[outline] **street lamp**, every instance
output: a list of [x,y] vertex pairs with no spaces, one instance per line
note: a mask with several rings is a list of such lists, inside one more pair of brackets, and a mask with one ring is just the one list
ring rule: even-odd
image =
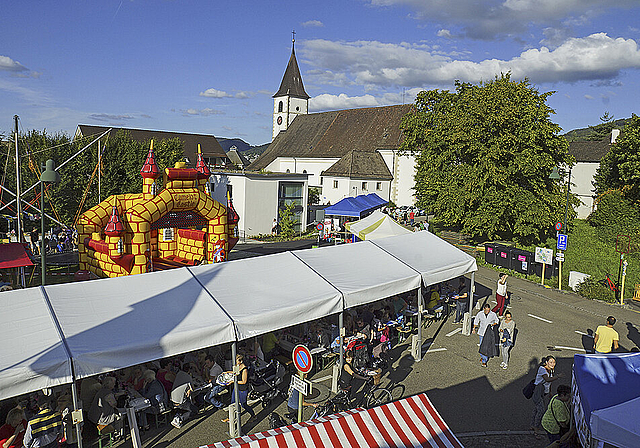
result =
[[60,176],[55,170],[55,162],[51,159],[47,159],[45,170],[40,174],[41,204],[41,283],[43,287],[46,282],[46,249],[44,244],[45,240],[44,202],[44,183],[60,183]]

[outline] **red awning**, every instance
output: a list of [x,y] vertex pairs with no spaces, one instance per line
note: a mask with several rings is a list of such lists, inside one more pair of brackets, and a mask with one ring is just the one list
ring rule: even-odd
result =
[[361,447],[395,447],[399,448],[410,447],[438,447],[463,448],[461,444],[442,419],[425,394],[420,394],[367,410],[360,408],[309,421],[209,445],[199,448],[221,448],[236,447],[255,448],[276,447],[280,448],[317,447],[333,448],[338,447],[350,448]]
[[30,266],[33,265],[26,252],[24,244],[20,243],[9,243],[5,244],[0,244],[0,269]]

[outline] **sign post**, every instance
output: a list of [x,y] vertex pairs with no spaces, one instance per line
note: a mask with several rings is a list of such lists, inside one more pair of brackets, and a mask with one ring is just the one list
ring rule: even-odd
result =
[[[558,287],[561,291],[562,271],[562,264],[564,260],[564,252],[559,251],[566,251],[567,247],[568,240],[568,236],[565,234],[558,234],[557,244],[557,248],[558,252],[556,256],[557,261],[559,266]],[[556,227],[557,229],[557,224]]]
[[624,260],[623,263],[622,271],[622,275],[621,292],[621,304],[624,304],[624,293],[625,285],[626,273],[628,264],[628,260]]
[[540,247],[535,247],[535,261],[542,264],[542,272],[541,285],[544,286],[545,270],[546,264],[553,265],[553,249],[549,249]]
[[[621,281],[622,267],[624,258],[624,254],[630,252],[630,235],[622,235],[618,234],[616,240],[616,252],[620,253],[620,260],[618,276],[617,288],[616,295],[617,295],[620,291]],[[620,298],[622,303],[623,299],[621,294]],[[618,297],[616,296],[616,300]]]
[[[304,377],[311,371],[313,364],[313,359],[309,350],[306,346],[299,344],[294,347],[292,355],[292,361],[299,373],[300,379],[300,383],[304,383]],[[297,387],[298,393],[298,423],[302,422],[302,415],[304,395]],[[297,382],[294,382],[294,388],[295,386]]]

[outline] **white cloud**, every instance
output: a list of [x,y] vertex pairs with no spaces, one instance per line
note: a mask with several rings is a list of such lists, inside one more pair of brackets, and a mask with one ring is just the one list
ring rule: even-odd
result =
[[97,121],[108,122],[121,122],[125,120],[131,120],[135,118],[135,117],[128,114],[120,114],[118,115],[102,113],[95,113],[89,115],[89,119],[90,118]]
[[381,105],[381,104],[374,96],[369,94],[362,96],[358,96],[350,97],[343,93],[338,95],[324,94],[319,95],[310,99],[309,106],[310,111],[333,110],[337,110],[362,107],[373,107]]
[[324,27],[324,23],[318,20],[308,20],[310,21],[303,22],[302,25],[304,27]]
[[233,94],[223,91],[211,88],[199,93],[199,97],[200,96],[212,98],[230,98],[245,99],[253,97],[255,93],[244,91],[239,91]]
[[593,96],[586,94],[584,96],[585,99],[590,100],[594,100],[595,98]]
[[199,109],[190,108],[188,109],[181,109],[180,111],[183,116],[204,116],[219,115],[223,115],[226,113],[223,111],[217,110],[209,108]]
[[215,98],[223,98],[232,97],[232,95],[226,92],[219,90],[211,88],[210,88],[202,92],[200,92],[199,96]]
[[0,71],[21,72],[28,71],[28,69],[18,62],[14,60],[9,57],[0,55]]
[[444,1],[440,0],[369,0],[373,6],[392,6],[407,7],[414,12],[414,17],[419,20],[432,22],[452,28],[452,34],[479,39],[490,39],[496,36],[519,34],[523,33],[529,25],[552,26],[556,27],[588,21],[600,14],[606,9],[632,7],[637,7],[637,0],[609,0],[605,2],[598,0],[471,0]]
[[556,82],[573,82],[583,80],[609,80],[615,78],[624,69],[640,68],[640,50],[637,42],[632,39],[612,38],[603,32],[585,37],[569,39],[553,50],[546,47],[528,50],[509,60],[489,59],[478,62],[460,59],[455,59],[451,56],[406,43],[396,44],[387,44],[375,41],[335,42],[324,40],[311,40],[306,42],[302,52],[306,63],[314,67],[306,75],[312,83],[324,83],[338,85],[361,85],[367,89],[398,86],[417,87],[432,85],[449,85],[457,79],[467,82],[487,81],[502,73],[511,72],[515,80],[527,77],[535,83]]
[[451,34],[450,30],[446,29],[441,29],[437,32],[437,36],[440,37],[448,38],[452,38],[452,34]]

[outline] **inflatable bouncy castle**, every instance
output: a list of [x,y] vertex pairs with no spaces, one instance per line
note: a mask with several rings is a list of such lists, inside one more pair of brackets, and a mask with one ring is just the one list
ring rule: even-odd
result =
[[210,171],[203,159],[199,145],[196,168],[186,168],[184,162],[178,162],[175,167],[166,169],[163,178],[163,189],[157,184],[161,173],[154,159],[153,144],[152,140],[149,152],[140,172],[143,182],[142,193],[113,195],[85,212],[80,218],[77,225],[80,275],[90,272],[100,277],[112,277],[143,273],[183,266],[225,261],[229,252],[237,241],[236,228],[239,218],[233,207],[230,195],[225,206],[211,198],[208,186]]

